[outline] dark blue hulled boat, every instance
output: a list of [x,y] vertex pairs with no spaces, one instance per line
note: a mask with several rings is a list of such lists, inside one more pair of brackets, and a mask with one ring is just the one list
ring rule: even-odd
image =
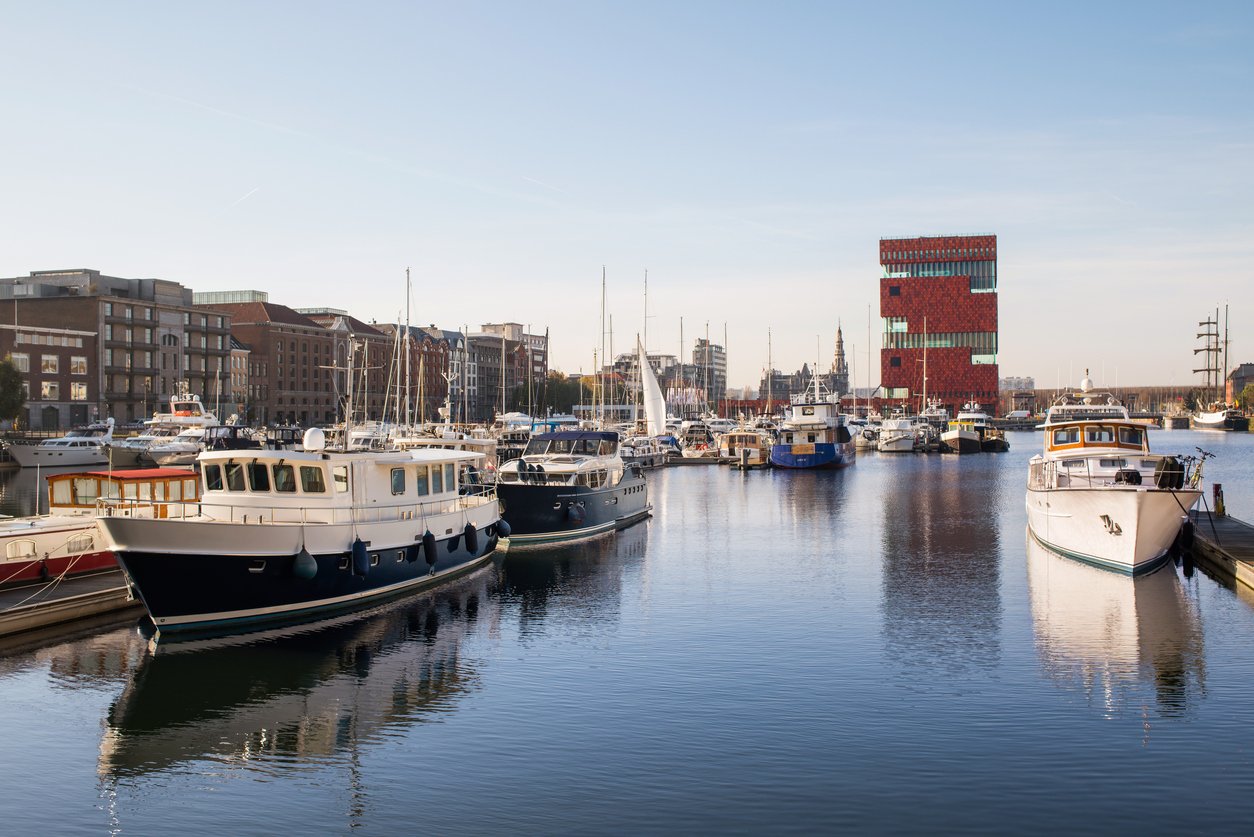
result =
[[791,416],[780,425],[777,441],[771,448],[771,463],[777,467],[803,469],[844,467],[854,463],[856,452],[852,434],[845,416],[839,413],[839,403],[835,397],[821,392],[819,378],[816,374],[812,391],[808,390],[791,404]]
[[481,454],[452,450],[326,452],[320,429],[306,432],[303,451],[263,450],[211,451],[199,456],[203,490],[198,503],[170,503],[163,517],[143,519],[118,511],[97,521],[105,540],[137,590],[159,634],[179,632],[233,633],[285,621],[302,621],[368,605],[383,598],[421,589],[486,562],[498,543],[499,510],[492,488],[463,481],[463,471],[484,461]]
[[499,468],[497,490],[512,546],[584,538],[622,528],[645,518],[651,511],[645,479],[639,468],[625,464],[619,454],[619,439],[617,433],[590,431],[564,431],[533,435],[522,457],[504,464]]

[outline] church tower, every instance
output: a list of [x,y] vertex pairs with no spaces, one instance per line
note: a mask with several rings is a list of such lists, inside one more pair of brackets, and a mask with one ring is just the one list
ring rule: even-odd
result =
[[835,352],[830,376],[829,387],[832,392],[846,395],[849,391],[849,368],[846,358],[843,343],[843,336],[839,320],[835,346]]

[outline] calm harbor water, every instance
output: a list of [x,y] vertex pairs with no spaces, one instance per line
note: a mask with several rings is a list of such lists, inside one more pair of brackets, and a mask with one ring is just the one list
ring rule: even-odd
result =
[[[8,767],[0,815],[7,833],[589,833],[859,831],[1246,833],[1254,781],[1254,601],[1205,577],[1174,566],[1135,581],[1074,563],[1028,546],[1023,505],[1027,460],[1040,446],[1040,434],[1015,433],[1009,454],[969,456],[861,455],[855,467],[837,473],[735,472],[725,468],[676,467],[650,475],[655,517],[617,535],[574,546],[514,552],[482,571],[429,594],[319,626],[150,649],[131,623],[0,655],[0,762]],[[1156,450],[1214,450],[1207,477],[1223,483],[1230,513],[1254,521],[1254,436],[1172,431],[1152,435]],[[0,509],[27,512],[37,489],[32,473],[0,474]]]

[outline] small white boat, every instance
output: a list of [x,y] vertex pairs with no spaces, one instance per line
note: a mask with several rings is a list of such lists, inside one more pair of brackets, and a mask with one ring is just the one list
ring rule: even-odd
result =
[[180,431],[177,435],[165,442],[156,442],[149,446],[143,456],[159,466],[164,467],[192,465],[204,448],[205,428],[201,426],[192,426]]
[[682,422],[678,434],[679,442],[682,448],[682,459],[704,459],[717,462],[718,456],[718,447],[714,435],[704,420],[700,419],[695,419]]
[[1029,530],[1042,545],[1064,556],[1135,575],[1155,569],[1167,556],[1193,506],[1202,495],[1193,478],[1187,482],[1183,463],[1175,457],[1150,454],[1147,426],[1130,419],[1126,409],[1109,394],[1093,392],[1091,380],[1084,379],[1080,392],[1065,394],[1049,409],[1044,426],[1044,451],[1030,460],[1026,500]]
[[108,417],[104,422],[92,424],[80,429],[72,430],[63,437],[43,440],[37,444],[10,444],[9,451],[12,459],[23,467],[78,467],[109,464],[109,447],[114,427],[114,418]]
[[770,466],[770,452],[775,439],[766,431],[754,428],[741,428],[719,435],[718,441],[720,460],[729,463],[734,467],[743,470]]
[[879,452],[894,453],[909,453],[915,451],[917,431],[917,424],[913,418],[897,413],[881,421],[876,447]]
[[1211,405],[1209,409],[1196,412],[1192,417],[1191,422],[1193,429],[1204,430],[1239,431],[1249,431],[1249,417],[1230,405],[1219,403]]

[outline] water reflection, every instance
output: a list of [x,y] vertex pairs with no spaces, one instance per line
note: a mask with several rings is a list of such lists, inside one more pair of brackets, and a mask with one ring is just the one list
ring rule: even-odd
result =
[[18,517],[48,512],[47,477],[54,474],[71,473],[93,469],[89,467],[72,467],[44,468],[37,467],[9,469],[0,469],[0,514]]
[[1000,657],[1001,608],[999,568],[1000,549],[996,510],[999,502],[996,456],[982,454],[978,457],[913,457],[890,482],[882,500],[882,606],[889,657],[908,666],[927,666],[992,668]]
[[1036,646],[1045,672],[1061,686],[1082,692],[1088,701],[1112,716],[1128,705],[1139,708],[1147,703],[1141,689],[1149,687],[1161,713],[1182,714],[1204,689],[1205,667],[1201,620],[1171,564],[1147,576],[1131,578],[1056,555],[1027,536],[1028,581]]
[[621,598],[624,576],[643,561],[648,541],[649,522],[643,522],[607,536],[565,545],[511,550],[503,565],[504,594],[517,602],[520,622],[524,630],[532,623],[541,624],[557,606],[566,611],[574,609],[601,624],[616,621],[621,611]]
[[497,622],[499,566],[494,563],[468,577],[443,586],[425,596],[307,626],[236,637],[153,646],[109,712],[99,760],[100,775],[113,778],[162,770],[186,762],[210,758],[228,762],[254,762],[269,768],[316,763],[349,752],[389,728],[416,723],[433,713],[448,712],[477,682],[476,668],[461,658],[461,641],[478,622]]

